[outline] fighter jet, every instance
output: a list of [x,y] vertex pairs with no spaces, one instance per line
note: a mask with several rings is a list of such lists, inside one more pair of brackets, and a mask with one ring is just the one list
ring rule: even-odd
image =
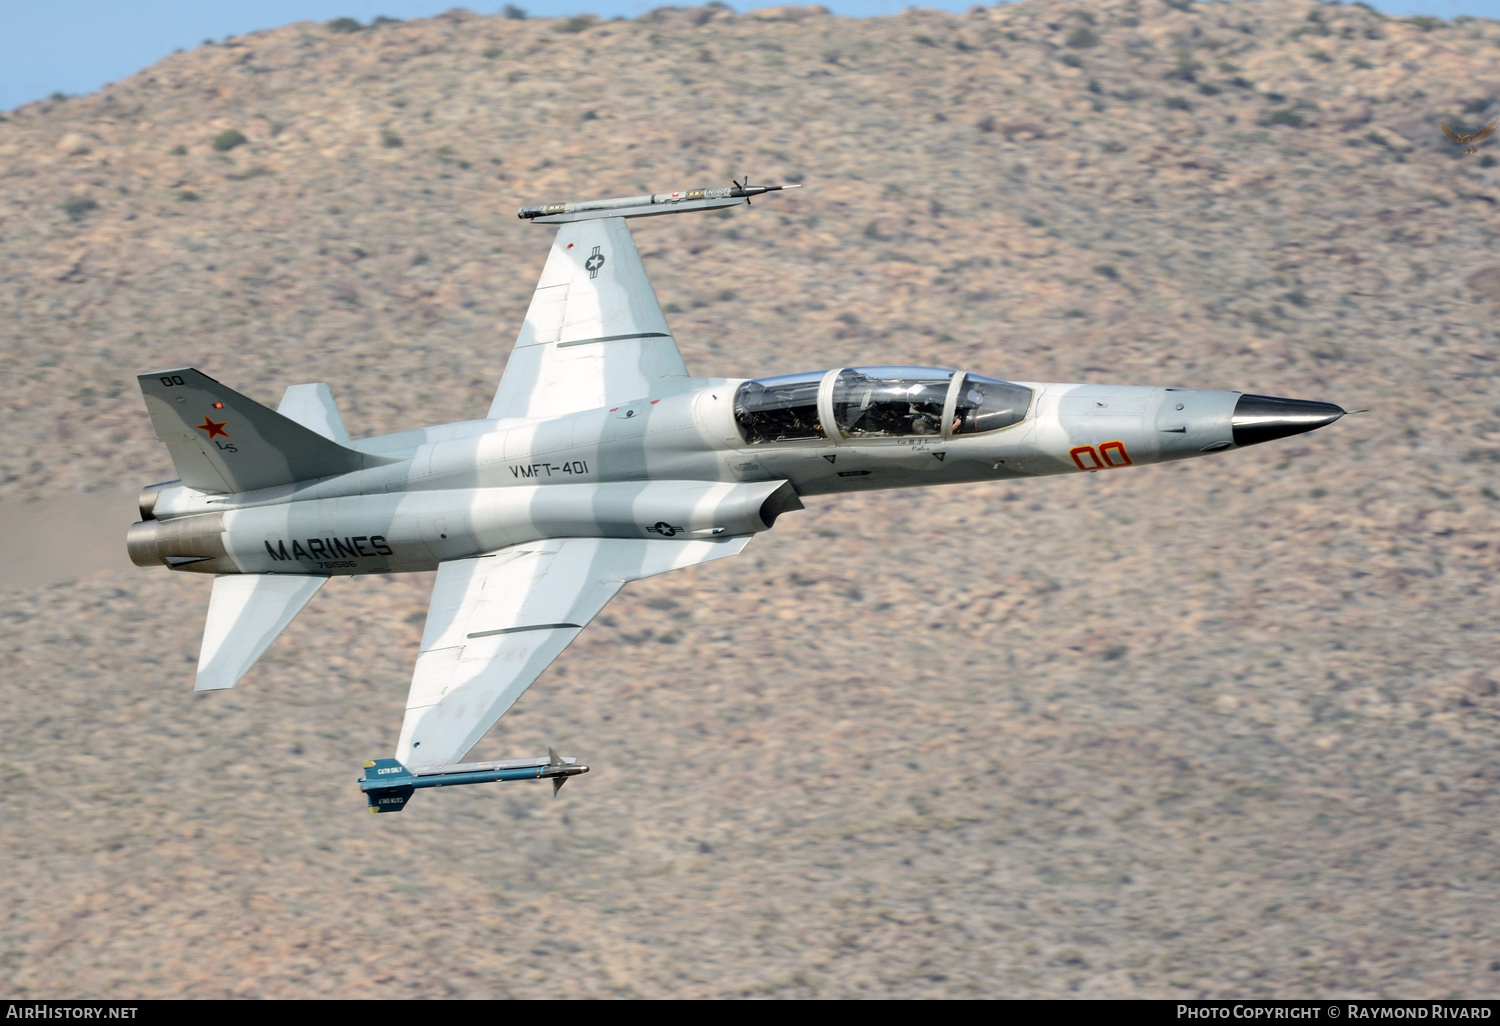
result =
[[1346,412],[1329,403],[1191,388],[1012,381],[961,369],[903,366],[840,367],[742,380],[690,376],[641,262],[627,219],[735,206],[791,186],[728,187],[522,208],[522,220],[560,226],[491,405],[482,418],[354,440],[324,383],[292,385],[275,412],[192,367],[139,375],[145,405],[180,479],[145,487],[126,545],[135,564],[214,576],[195,689],[232,688],[330,577],[436,570],[436,579],[394,757],[371,761],[359,783],[373,812],[400,811],[417,788],[528,778],[561,782],[589,768],[562,756],[465,764],[460,761],[627,582],[734,555],[807,499],[833,493],[1110,471],[1219,453],[1323,427]]

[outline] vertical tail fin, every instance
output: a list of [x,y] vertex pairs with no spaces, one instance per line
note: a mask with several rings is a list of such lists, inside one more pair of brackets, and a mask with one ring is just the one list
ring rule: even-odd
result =
[[392,462],[387,458],[358,452],[300,422],[301,415],[348,438],[335,407],[330,419],[326,408],[317,410],[323,396],[291,391],[293,417],[273,411],[196,370],[185,368],[140,375],[138,379],[156,434],[167,447],[184,485],[204,491],[237,493],[347,473]]
[[324,382],[289,386],[286,390],[276,412],[347,448],[351,446],[351,439],[328,385]]

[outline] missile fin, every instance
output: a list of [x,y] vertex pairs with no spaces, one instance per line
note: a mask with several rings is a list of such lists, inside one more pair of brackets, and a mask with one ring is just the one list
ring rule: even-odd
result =
[[414,793],[414,787],[407,785],[388,789],[372,790],[366,793],[369,812],[378,814],[397,812],[401,811]]
[[388,813],[401,811],[414,793],[415,788],[412,784],[412,776],[403,764],[394,759],[378,759],[365,762],[366,774],[360,779],[361,789],[366,794],[369,812],[374,813]]

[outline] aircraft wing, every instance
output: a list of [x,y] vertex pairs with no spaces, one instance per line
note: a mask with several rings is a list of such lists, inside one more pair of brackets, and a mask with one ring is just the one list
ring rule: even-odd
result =
[[487,417],[492,418],[553,417],[642,398],[656,398],[692,387],[685,367],[623,217],[597,217],[565,224],[559,229]]
[[457,763],[628,581],[740,553],[750,536],[708,540],[574,538],[549,540],[508,547],[485,556],[440,563],[395,758],[411,770]]

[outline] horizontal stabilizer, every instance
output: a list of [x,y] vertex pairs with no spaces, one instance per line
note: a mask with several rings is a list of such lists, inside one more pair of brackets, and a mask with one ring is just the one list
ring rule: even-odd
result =
[[195,691],[230,689],[253,665],[327,581],[327,577],[291,575],[226,575],[215,578],[200,654]]
[[[355,451],[291,417],[271,410],[194,369],[185,368],[140,375],[138,379],[156,434],[167,447],[183,484],[200,491],[238,493],[343,474],[393,462],[387,458]],[[329,408],[343,438],[348,439],[329,394],[320,424],[334,431],[327,418]],[[293,407],[299,412],[311,412],[319,397],[294,395]]]

